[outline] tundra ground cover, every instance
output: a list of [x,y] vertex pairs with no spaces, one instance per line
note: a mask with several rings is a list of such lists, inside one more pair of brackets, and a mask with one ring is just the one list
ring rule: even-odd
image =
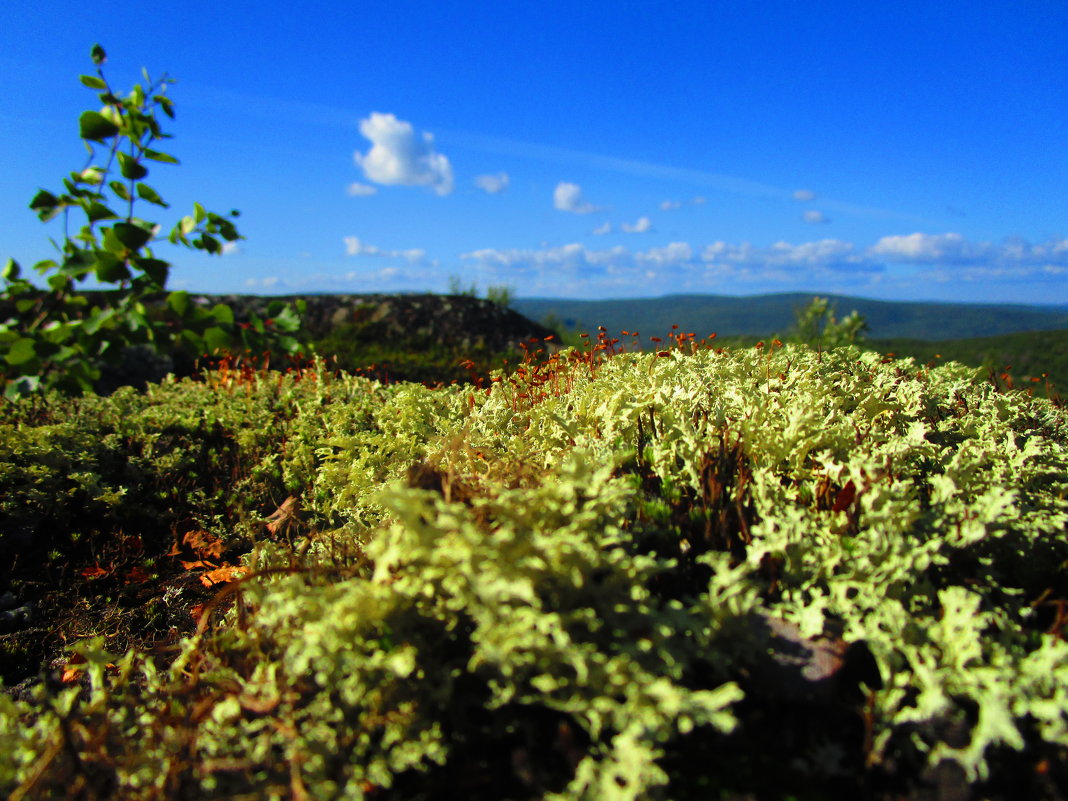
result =
[[[17,698],[0,695],[0,788],[17,798],[499,798],[610,799],[923,797],[952,784],[966,797],[1062,797],[1068,776],[1068,648],[1063,639],[1068,551],[1068,417],[1062,407],[987,383],[982,373],[953,363],[932,369],[849,347],[822,352],[798,345],[719,350],[677,334],[657,352],[625,353],[604,333],[584,350],[547,354],[483,387],[390,385],[313,368],[291,374],[223,373],[106,398],[45,398],[4,406],[2,480],[9,524],[0,545],[24,567],[29,554],[57,564],[65,551],[79,569],[118,532],[156,542],[157,564],[184,557],[193,575],[211,576],[226,556],[234,567],[181,630],[176,620],[161,648],[88,637],[51,676]],[[218,540],[215,557],[165,556],[164,545]],[[141,456],[132,475],[118,457],[126,448]],[[187,452],[206,431],[212,434],[202,453]]]

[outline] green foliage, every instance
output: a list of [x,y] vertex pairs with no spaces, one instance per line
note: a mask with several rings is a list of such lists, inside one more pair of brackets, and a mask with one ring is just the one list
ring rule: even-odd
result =
[[[169,383],[146,395],[24,405],[5,436],[45,437],[69,409],[108,409],[119,441],[160,442],[152,460],[188,468],[161,443],[180,413],[221,422],[241,456],[217,468],[232,480],[277,470],[309,512],[292,542],[263,536],[245,560],[253,572],[224,597],[236,603],[207,616],[171,664],[135,650],[121,658],[90,639],[76,646],[86,665],[84,686],[39,686],[30,701],[0,696],[0,791],[65,797],[76,787],[127,798],[455,798],[606,799],[753,797],[864,797],[881,776],[894,788],[916,782],[923,766],[948,760],[979,786],[1001,774],[1026,796],[1036,760],[1068,747],[1068,656],[1059,609],[1068,595],[1068,414],[1044,400],[1000,391],[975,370],[951,363],[931,370],[849,346],[823,351],[799,345],[719,350],[680,347],[607,358],[566,353],[481,391],[468,387],[388,386],[357,377],[216,375],[211,384]],[[820,664],[798,665],[797,650],[828,640],[872,660],[859,680],[844,667],[825,682],[805,676]],[[39,469],[49,449],[13,445],[35,455],[17,470]],[[95,434],[80,442],[71,428],[63,449],[87,449]],[[768,629],[795,637],[789,651]]]
[[795,329],[790,337],[792,341],[825,348],[832,348],[847,345],[859,344],[863,338],[862,334],[868,327],[864,318],[854,311],[840,321],[836,317],[834,308],[829,305],[828,299],[815,297],[808,306],[797,311]]
[[1021,389],[1032,385],[1038,394],[1055,399],[1058,391],[1068,388],[1068,329],[1043,331],[1035,331],[948,341],[926,341],[910,339],[874,340],[867,343],[870,348],[901,357],[911,357],[919,363],[936,363],[954,361],[982,369],[1004,382],[1010,381]]
[[150,385],[144,394],[125,388],[105,398],[92,395],[64,400],[52,394],[0,407],[0,514],[6,522],[0,533],[0,562],[32,565],[56,551],[67,564],[107,544],[116,529],[144,532],[145,539],[165,546],[172,525],[180,520],[232,540],[252,537],[258,530],[252,520],[274,508],[289,493],[303,490],[316,462],[310,446],[291,444],[292,438],[311,443],[322,436],[322,424],[315,409],[329,375],[324,371],[305,381],[285,386],[265,375],[249,381],[217,371],[206,386],[189,380]]
[[[509,307],[516,296],[514,288],[508,285],[491,285],[486,288],[486,299],[502,307]],[[478,297],[478,285],[473,281],[465,288],[461,275],[449,275],[447,294],[471,297]]]
[[489,285],[486,290],[486,299],[493,303],[506,308],[510,306],[515,296],[515,291],[513,287],[506,285]]
[[461,296],[476,297],[478,292],[477,285],[473,282],[465,288],[461,275],[449,275],[448,284],[448,294]]
[[386,382],[407,381],[431,384],[447,384],[455,382],[468,382],[501,367],[504,361],[517,361],[516,351],[498,351],[483,345],[465,347],[446,343],[435,337],[409,332],[402,336],[383,336],[379,321],[364,314],[373,307],[356,309],[357,322],[332,327],[327,335],[309,343],[315,352],[329,357],[332,365],[343,372],[368,376]]
[[[145,72],[145,85],[138,84],[123,98],[104,77],[105,51],[96,44],[91,53],[97,74],[81,76],[81,84],[98,93],[102,108],[83,112],[79,119],[79,134],[89,154],[85,167],[65,177],[61,194],[39,189],[29,205],[43,223],[62,216],[63,240],[55,244],[58,256],[33,265],[46,289],[23,276],[17,262],[9,260],[3,272],[4,286],[0,301],[6,319],[0,325],[0,364],[7,397],[53,388],[70,393],[90,392],[100,375],[100,362],[118,359],[124,346],[147,344],[161,352],[178,349],[194,356],[240,350],[297,352],[299,346],[292,333],[300,326],[295,311],[280,307],[272,318],[236,324],[231,310],[223,304],[207,311],[191,303],[186,292],[170,293],[161,316],[147,306],[147,298],[164,290],[172,265],[156,256],[151,246],[159,240],[160,225],[135,215],[138,202],[165,209],[170,207],[146,180],[150,164],[178,164],[176,157],[157,149],[157,142],[170,138],[161,125],[160,114],[174,119],[174,103],[164,92],[173,80],[165,76],[153,82]],[[217,214],[195,203],[192,214],[182,217],[165,238],[171,243],[218,256],[226,245],[242,239],[233,221],[239,213]],[[115,290],[90,296],[78,287],[89,279]],[[86,224],[74,232],[74,214],[84,215]]]

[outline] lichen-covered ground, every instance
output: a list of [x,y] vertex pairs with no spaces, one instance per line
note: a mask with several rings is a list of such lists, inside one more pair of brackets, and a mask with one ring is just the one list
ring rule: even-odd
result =
[[681,338],[662,352],[616,355],[612,341],[540,358],[482,388],[392,384],[330,374],[321,364],[286,374],[230,370],[96,399],[26,399],[0,413],[0,547],[5,567],[0,667],[9,691],[0,696],[0,791],[14,798],[371,798],[375,799],[1062,798],[1068,785],[1068,650],[1062,631],[1068,594],[1068,412],[1045,401],[1001,390],[959,364],[930,369],[851,348],[822,353],[798,346],[719,350]]

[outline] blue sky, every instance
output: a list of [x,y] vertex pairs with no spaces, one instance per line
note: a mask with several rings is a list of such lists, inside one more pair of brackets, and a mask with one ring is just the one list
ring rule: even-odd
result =
[[175,264],[170,286],[198,291],[260,293],[444,291],[455,276],[466,286],[510,285],[519,296],[636,297],[682,292],[726,294],[809,291],[898,299],[1068,303],[1068,5],[1060,0],[940,2],[498,2],[223,3],[194,0],[159,7],[120,0],[101,5],[53,0],[47,4],[7,3],[0,9],[0,166],[0,259],[14,257],[26,266],[52,255],[48,237],[61,235],[59,223],[40,224],[26,204],[38,188],[58,189],[65,173],[85,166],[76,117],[98,101],[76,78],[93,70],[88,49],[98,41],[108,50],[107,77],[124,91],[140,79],[140,68],[178,80],[168,91],[178,110],[168,148],[183,164],[155,167],[149,181],[173,206],[167,212],[148,206],[143,215],[169,227],[197,201],[212,210],[240,209],[244,242],[219,259],[161,246],[156,253]]

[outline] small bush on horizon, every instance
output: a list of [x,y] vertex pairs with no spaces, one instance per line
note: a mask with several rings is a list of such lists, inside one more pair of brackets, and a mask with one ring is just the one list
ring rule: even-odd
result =
[[787,340],[827,348],[831,348],[861,343],[864,338],[863,334],[868,328],[865,318],[855,310],[839,321],[836,316],[836,311],[826,298],[814,297],[808,306],[797,310],[795,314],[795,328]]
[[[509,307],[515,297],[515,288],[509,285],[500,284],[487,286],[485,293],[485,299],[501,307]],[[454,274],[449,276],[447,294],[452,295],[471,297],[479,297],[478,285],[474,281],[465,287],[461,276]]]

